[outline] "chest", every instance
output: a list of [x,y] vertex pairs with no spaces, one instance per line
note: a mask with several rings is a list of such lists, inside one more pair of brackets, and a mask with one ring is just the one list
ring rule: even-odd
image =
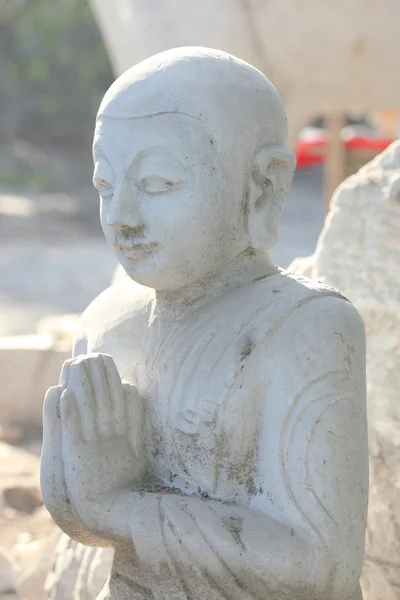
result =
[[250,495],[254,490],[254,466],[257,460],[259,432],[265,388],[260,379],[257,341],[251,326],[247,322],[233,325],[230,319],[215,319],[200,315],[182,322],[167,323],[157,322],[147,328],[146,335],[141,339],[129,336],[106,349],[114,358],[122,378],[136,384],[146,407],[146,446],[150,468],[154,477],[165,485],[179,488],[188,493],[194,492],[229,498],[239,495]]

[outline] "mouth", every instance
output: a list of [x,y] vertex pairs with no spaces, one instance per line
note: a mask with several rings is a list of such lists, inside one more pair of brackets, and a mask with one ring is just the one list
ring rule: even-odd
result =
[[158,245],[154,243],[144,244],[138,244],[124,243],[120,241],[116,241],[114,244],[115,248],[121,252],[125,258],[132,260],[138,260],[150,256],[154,250]]

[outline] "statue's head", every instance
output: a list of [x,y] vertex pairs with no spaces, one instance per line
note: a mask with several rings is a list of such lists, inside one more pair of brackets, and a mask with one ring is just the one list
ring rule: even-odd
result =
[[291,182],[295,166],[294,154],[286,148],[287,122],[282,102],[276,90],[264,75],[248,64],[223,52],[194,47],[176,49],[159,54],[133,67],[116,80],[104,97],[97,116],[94,144],[94,183],[101,196],[101,222],[107,240],[130,277],[144,285],[162,290],[175,290],[205,279],[245,252],[252,253],[267,249],[276,243],[282,205]]

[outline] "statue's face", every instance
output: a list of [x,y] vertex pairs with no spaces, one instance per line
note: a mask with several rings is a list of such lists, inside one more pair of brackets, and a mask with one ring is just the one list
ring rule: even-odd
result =
[[163,290],[175,290],[199,281],[217,271],[225,264],[245,250],[242,198],[243,193],[237,177],[230,177],[222,165],[216,144],[201,123],[189,117],[176,114],[167,114],[130,120],[99,119],[96,126],[94,146],[94,183],[100,194],[101,202],[101,221],[104,233],[119,261],[131,278],[143,285]]

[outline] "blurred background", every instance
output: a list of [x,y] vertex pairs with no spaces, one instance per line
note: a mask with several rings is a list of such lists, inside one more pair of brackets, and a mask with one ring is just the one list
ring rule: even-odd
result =
[[114,79],[103,41],[89,5],[85,0],[0,0],[0,254],[1,275],[0,294],[0,335],[35,332],[35,322],[43,315],[82,311],[87,303],[109,284],[114,264],[103,243],[98,217],[98,202],[91,185],[91,141],[96,111],[103,94]]
[[[85,0],[0,0],[0,268],[0,336],[34,332],[37,319],[51,314],[78,313],[109,283],[115,264],[103,241],[97,214],[98,202],[91,185],[91,145],[95,114],[102,96],[117,74],[139,60],[161,49],[185,44],[208,43],[236,53],[268,72],[264,48],[247,40],[262,34],[253,31],[234,2],[203,2],[201,10],[187,9],[183,2],[113,2],[98,0],[91,5]],[[272,257],[284,267],[295,258],[313,253],[326,211],[326,202],[341,179],[367,161],[392,139],[400,122],[397,114],[382,113],[362,111],[344,113],[342,104],[335,106],[334,135],[340,130],[347,141],[338,170],[338,157],[333,157],[333,189],[326,171],[326,151],[329,132],[326,128],[325,100],[308,91],[306,97],[310,109],[303,110],[303,92],[299,81],[292,95],[285,94],[286,80],[279,74],[279,63],[270,75],[287,103],[292,142],[297,144],[298,169],[283,217],[280,242]],[[304,33],[303,47],[308,38],[312,53],[304,55],[305,65],[299,64],[301,57],[293,61],[302,78],[308,69],[312,70],[319,50],[310,30]],[[207,14],[218,8],[216,22],[210,30]],[[304,19],[315,31],[315,26],[305,13]],[[351,98],[349,109],[361,103]],[[176,24],[176,14],[180,14],[181,24]],[[237,38],[237,20],[241,28]]]
[[[96,110],[107,88],[120,73],[133,64],[161,50],[175,46],[199,44],[223,49],[247,60],[267,74],[280,92],[287,108],[290,131],[289,142],[296,151],[298,167],[284,211],[279,245],[272,252],[273,259],[283,267],[314,252],[334,190],[340,182],[385,149],[400,133],[398,58],[400,51],[398,0],[269,0],[203,0],[197,3],[184,0],[65,0],[0,0],[0,442],[0,565],[0,600],[37,600],[48,597],[44,590],[45,575],[53,568],[54,546],[48,541],[60,535],[42,505],[38,482],[38,458],[41,446],[41,408],[45,390],[56,383],[62,361],[70,356],[75,321],[93,298],[110,285],[117,265],[103,238],[98,217],[98,198],[91,185],[92,168],[91,147]],[[53,597],[72,600],[71,582]],[[381,596],[368,596],[368,600],[392,600],[389,587]]]

